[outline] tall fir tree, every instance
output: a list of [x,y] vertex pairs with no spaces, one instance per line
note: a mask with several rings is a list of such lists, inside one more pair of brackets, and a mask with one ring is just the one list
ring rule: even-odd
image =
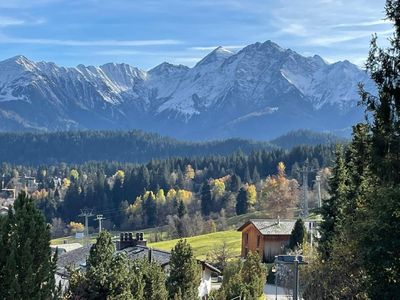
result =
[[370,298],[393,299],[400,297],[400,254],[398,250],[400,246],[400,240],[396,237],[400,236],[400,125],[400,0],[387,0],[385,8],[388,21],[393,22],[394,34],[389,40],[390,46],[385,49],[378,47],[376,35],[372,40],[370,51],[366,66],[378,89],[378,96],[369,93],[361,88],[362,103],[366,106],[366,113],[372,120],[369,124],[371,135],[371,158],[370,167],[377,180],[374,191],[366,195],[366,202],[365,213],[360,221],[360,253],[363,259],[370,282]]
[[335,233],[338,232],[341,223],[346,215],[344,215],[348,201],[349,183],[348,172],[342,146],[338,145],[336,149],[336,161],[332,172],[332,176],[330,179],[330,190],[331,196],[322,204],[321,212],[323,219],[320,225],[320,232],[321,236],[319,242],[319,251],[324,259],[328,258],[330,254]]
[[170,299],[174,299],[175,295],[179,295],[183,299],[198,299],[198,288],[200,283],[201,271],[196,259],[194,258],[193,251],[191,247],[186,240],[180,240],[171,251],[170,268],[170,275],[168,279],[168,290]]
[[37,208],[32,199],[22,192],[15,201],[13,209],[10,209],[8,216],[1,221],[1,226],[0,238],[2,259],[0,257],[0,288],[5,299],[50,299],[56,296],[55,282],[56,256],[52,256],[50,245],[50,229],[41,213]]
[[204,183],[201,189],[201,207],[203,215],[207,216],[211,213],[213,204],[212,201],[212,196],[211,187],[209,182],[205,182],[207,183]]
[[307,236],[306,228],[302,219],[297,219],[291,234],[288,247],[293,250],[302,246],[306,240]]
[[248,211],[249,206],[248,202],[247,191],[245,187],[241,187],[237,196],[236,201],[236,213],[237,215],[241,215],[247,213]]

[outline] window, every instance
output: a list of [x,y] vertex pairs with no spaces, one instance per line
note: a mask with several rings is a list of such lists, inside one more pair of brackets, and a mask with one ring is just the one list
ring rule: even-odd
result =
[[261,237],[259,234],[257,237],[257,247],[258,249],[260,245],[260,241]]
[[248,243],[248,233],[245,233],[245,245],[249,244]]
[[245,257],[247,257],[248,253],[248,248],[245,248]]

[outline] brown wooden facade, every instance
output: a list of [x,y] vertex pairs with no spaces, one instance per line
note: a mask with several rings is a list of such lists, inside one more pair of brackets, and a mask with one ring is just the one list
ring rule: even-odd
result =
[[283,253],[284,248],[288,243],[291,235],[280,235],[276,234],[270,235],[262,235],[261,233],[253,224],[249,223],[247,226],[242,229],[242,238],[241,257],[245,258],[249,252],[257,252],[262,258],[264,262],[272,262],[275,256]]

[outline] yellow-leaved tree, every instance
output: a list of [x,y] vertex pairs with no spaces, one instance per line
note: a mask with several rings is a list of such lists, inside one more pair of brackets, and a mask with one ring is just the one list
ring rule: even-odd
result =
[[261,184],[260,208],[268,211],[275,217],[288,217],[292,216],[299,199],[299,185],[296,179],[287,179],[285,172],[285,166],[283,162],[280,162],[277,167],[278,174],[271,176],[267,177],[265,181]]

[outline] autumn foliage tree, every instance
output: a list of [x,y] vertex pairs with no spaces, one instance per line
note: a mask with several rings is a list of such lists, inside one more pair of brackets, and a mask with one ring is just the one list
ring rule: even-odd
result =
[[294,179],[288,179],[285,172],[285,166],[283,162],[280,162],[277,168],[278,174],[270,176],[262,183],[261,191],[260,204],[261,208],[269,211],[275,215],[275,217],[288,217],[291,213],[291,209],[295,208],[295,207],[298,202],[298,182]]

